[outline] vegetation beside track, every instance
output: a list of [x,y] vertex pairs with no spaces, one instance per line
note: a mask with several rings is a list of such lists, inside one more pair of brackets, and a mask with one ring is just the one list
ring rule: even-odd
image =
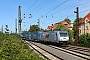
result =
[[[86,33],[87,34],[83,34],[80,36],[77,44],[79,45],[77,46],[89,47],[90,47],[90,34]],[[71,40],[70,43],[72,45],[76,45],[76,41]]]
[[17,34],[2,34],[0,31],[0,60],[44,60],[44,59],[40,57],[40,56],[33,52],[33,50],[29,48],[25,42],[21,40]]

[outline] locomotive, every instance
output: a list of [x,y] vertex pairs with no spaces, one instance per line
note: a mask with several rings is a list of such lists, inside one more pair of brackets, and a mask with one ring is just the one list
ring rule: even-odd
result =
[[25,40],[29,40],[39,42],[46,42],[53,43],[61,45],[65,45],[69,44],[69,39],[68,32],[66,31],[49,31],[47,32],[26,32],[21,34],[21,38]]

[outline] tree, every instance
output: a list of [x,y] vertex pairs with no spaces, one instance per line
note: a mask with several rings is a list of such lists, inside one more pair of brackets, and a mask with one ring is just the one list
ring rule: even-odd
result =
[[71,21],[69,18],[66,18],[65,20],[69,25]]
[[85,46],[87,42],[86,39],[85,35],[83,33],[80,37],[79,44],[83,46]]
[[38,25],[34,25],[30,26],[29,32],[35,32],[40,31],[40,27],[39,29]]
[[40,31],[42,31],[43,33],[44,29],[42,27]]
[[25,30],[21,32],[24,32],[22,33],[29,32]]
[[61,30],[59,31],[63,30],[67,30],[67,27],[62,24],[60,24],[56,26],[53,30]]

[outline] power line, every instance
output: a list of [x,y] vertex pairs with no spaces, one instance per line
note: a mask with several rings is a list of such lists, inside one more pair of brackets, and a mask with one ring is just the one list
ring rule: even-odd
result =
[[[40,10],[41,10],[42,7],[43,8],[43,7],[48,5],[52,3],[54,1],[56,0],[54,0],[52,1],[47,4],[46,3],[50,0],[47,0],[47,1],[41,8],[38,9],[38,10],[33,16]],[[46,1],[46,0],[45,0],[42,2],[31,11],[31,12],[34,11]],[[48,9],[47,10],[52,9],[50,8]],[[46,4],[46,5],[45,6],[45,4]],[[26,17],[26,16],[25,15],[25,17]],[[46,10],[45,10],[45,11],[46,11]]]
[[36,7],[31,11],[37,10],[35,9],[37,8],[45,2],[47,0],[45,0]]
[[[63,4],[69,0],[65,0],[65,1],[61,3],[48,12],[44,15],[42,16],[44,16],[51,12]],[[42,18],[41,16],[39,19]],[[36,21],[35,19],[34,23]],[[32,23],[33,23],[33,22],[32,21]]]
[[[39,8],[37,7],[41,5],[47,0],[45,0],[36,7],[31,11],[35,11],[37,9],[35,8]],[[36,0],[36,2],[37,2],[37,1]],[[32,14],[31,13],[31,15],[32,15]],[[28,15],[27,14],[27,16],[28,16]],[[26,17],[26,16],[25,15],[25,17]]]
[[61,3],[48,12],[44,15],[46,15],[54,10],[63,4],[69,0],[65,0],[65,1]]
[[86,9],[88,10],[81,11],[80,13],[83,13],[90,10],[90,9]]
[[[65,8],[62,10],[52,14],[53,15],[59,13],[68,9],[70,8],[65,9],[67,8]],[[72,6],[82,1],[80,0],[76,2],[75,3],[70,5],[70,6],[67,6],[71,8],[71,5]],[[88,3],[89,2],[85,2],[83,3],[78,5],[78,6],[83,5]]]
[[87,4],[88,3],[90,2],[86,2],[84,3],[78,5],[78,6]]
[[[29,8],[24,14],[24,19],[26,17],[25,14],[35,5],[38,0],[36,0]],[[22,19],[23,19],[23,18],[22,17]]]
[[[63,18],[56,20],[49,23],[46,23],[48,24],[58,21],[62,20]],[[90,9],[86,9],[88,10],[81,11],[80,13],[83,13],[90,10]],[[73,17],[75,15],[68,15],[69,17]],[[45,26],[46,24],[42,25]]]
[[[90,9],[86,9],[88,10],[82,11],[84,12],[90,10]],[[34,23],[36,21],[35,19]],[[71,16],[73,16],[72,14]],[[81,0],[79,0],[79,1],[80,1]],[[80,5],[81,5],[81,4],[80,3]],[[83,5],[83,4],[82,3],[82,5]],[[50,11],[51,11],[51,10],[50,9]],[[49,13],[50,13],[50,12],[49,11]],[[80,11],[80,13],[81,13],[81,12]],[[38,20],[38,19],[37,18],[37,20]]]
[[[81,1],[82,0],[80,0],[71,5],[70,6],[74,5]],[[88,3],[89,2],[86,2],[82,4],[78,4],[81,5]],[[65,9],[61,11],[67,10],[68,9]],[[60,11],[56,13],[62,12]],[[53,13],[52,15],[54,15]],[[73,16],[72,14],[71,16]]]
[[44,6],[42,6],[37,10],[35,14],[45,6],[45,4],[50,0],[46,0],[48,1],[44,0],[47,1],[42,5]]
[[[78,1],[68,7],[72,8],[70,7],[80,2],[82,1],[80,0]],[[65,9],[67,8],[63,9],[62,11],[58,11],[58,12],[52,14],[56,14],[59,13],[68,9],[69,8]],[[76,6],[84,5],[90,2],[86,2],[78,5]]]
[[[50,4],[54,1],[56,0],[54,0],[50,2],[46,5],[45,6],[49,5]],[[50,8],[48,9],[47,10],[52,9]],[[44,0],[43,2],[45,2]],[[38,7],[38,6],[37,5],[37,7]],[[44,12],[44,11],[43,10],[43,12]],[[46,10],[45,10],[45,11],[46,11]]]
[[32,8],[38,0],[36,0],[29,8],[26,12]]
[[[56,14],[59,13],[68,9],[69,8],[66,9],[65,7],[62,11],[58,11],[58,12],[52,14]],[[69,6],[67,7],[70,7],[76,4],[82,0],[80,0],[78,1],[73,4],[72,4]]]
[[[44,26],[47,24],[53,23],[54,22],[59,21],[63,19],[65,19],[60,17],[60,19],[53,21],[49,23],[44,24]],[[81,11],[80,13],[83,13],[90,10],[90,9],[86,9],[88,10]],[[75,15],[73,14],[67,16],[72,17]],[[65,15],[64,14],[64,16],[65,16]],[[35,22],[35,21],[34,20],[34,22]],[[33,23],[33,22],[32,21],[32,23]]]

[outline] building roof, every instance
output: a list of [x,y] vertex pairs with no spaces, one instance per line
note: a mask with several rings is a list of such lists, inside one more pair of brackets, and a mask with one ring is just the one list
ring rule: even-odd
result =
[[61,24],[69,24],[65,21],[61,21]]
[[90,11],[86,16],[79,21],[79,23],[83,23],[85,19],[85,18],[89,18],[87,19],[90,20]]
[[71,28],[73,27],[69,25],[71,24],[69,24],[65,21],[61,21],[61,24],[65,24],[63,25],[67,24],[66,28],[67,26],[67,28]]
[[52,26],[48,26],[48,29],[52,29]]
[[70,28],[72,28],[72,25],[71,27],[69,23],[67,27]]
[[69,24],[65,21],[61,21],[61,22],[56,23],[51,26],[48,26],[49,29],[51,29],[55,27],[59,24],[63,24],[66,25],[67,28],[71,28],[73,27],[69,25],[71,24]]

